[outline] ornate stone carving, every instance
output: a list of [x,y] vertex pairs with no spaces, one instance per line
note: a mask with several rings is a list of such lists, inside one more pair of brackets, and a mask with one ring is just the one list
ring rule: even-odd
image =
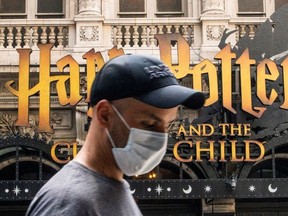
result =
[[202,8],[202,14],[205,13],[213,13],[211,14],[220,13],[224,13],[225,11],[225,0],[201,0]]
[[101,0],[79,0],[79,14],[99,14],[100,16],[101,12]]
[[224,31],[225,30],[225,26],[223,25],[208,25],[206,30],[207,36],[207,40],[211,40],[215,41],[215,40],[217,41],[221,39]]
[[81,76],[80,79],[80,93],[82,94],[86,94],[87,92],[87,76]]
[[82,26],[81,25],[79,34],[80,38],[80,41],[87,42],[99,41],[99,27],[97,26]]
[[21,127],[15,125],[16,121],[16,116],[10,113],[6,113],[8,114],[2,114],[0,117],[0,138],[5,138],[3,139],[13,136],[20,136],[29,138],[34,139],[36,139],[44,141],[48,144],[52,142],[52,134],[50,133],[42,133],[37,131],[38,125],[38,117],[33,115],[29,115],[29,126]]
[[[27,126],[19,126],[15,125],[15,124],[17,120],[16,112],[15,114],[11,112],[3,113],[2,111],[2,115],[0,117],[0,138],[7,138],[13,136],[18,136],[41,140],[46,142],[48,143],[52,143],[52,138],[53,133],[45,133],[38,131],[39,117],[40,116],[34,115],[29,115],[29,125]],[[50,124],[55,128],[68,128],[72,127],[66,123],[63,123],[67,125],[62,124],[63,116],[60,116],[58,112],[53,112],[50,120]],[[70,114],[66,119],[71,119],[71,118]]]

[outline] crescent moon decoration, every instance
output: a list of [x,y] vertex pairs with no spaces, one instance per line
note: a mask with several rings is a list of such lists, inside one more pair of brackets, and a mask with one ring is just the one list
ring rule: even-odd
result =
[[268,189],[271,193],[275,193],[277,191],[278,187],[272,188],[272,184],[269,184]]
[[185,194],[190,194],[192,192],[192,188],[189,184],[188,187],[189,188],[185,190],[183,187],[182,189]]
[[130,190],[131,194],[134,194],[136,190],[135,188],[134,190]]

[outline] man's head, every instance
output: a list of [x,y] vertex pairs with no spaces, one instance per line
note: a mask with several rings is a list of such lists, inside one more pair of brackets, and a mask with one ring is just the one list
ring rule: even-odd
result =
[[197,109],[202,107],[205,101],[203,93],[193,90],[193,89],[181,86],[168,67],[160,60],[154,57],[139,55],[121,55],[123,56],[116,57],[106,63],[101,69],[97,75],[92,86],[90,101],[92,107],[100,101],[104,99],[110,101],[132,97],[142,102],[155,107],[164,109],[176,107],[181,104],[192,109]]
[[[155,58],[141,55],[124,55],[112,59],[103,66],[97,75],[92,86],[90,101],[93,110],[92,131],[89,135],[90,139],[87,143],[95,143],[91,138],[105,137],[97,142],[101,144],[102,153],[107,151],[113,154],[115,163],[118,171],[127,175],[137,175],[149,172],[159,163],[165,154],[168,140],[167,129],[171,122],[176,119],[179,104],[182,104],[188,108],[197,109],[204,105],[205,99],[203,93],[179,85],[177,80],[167,66],[161,61]],[[104,143],[110,143],[110,145],[102,144]],[[108,173],[111,173],[111,166]],[[95,137],[90,135],[95,133]]]

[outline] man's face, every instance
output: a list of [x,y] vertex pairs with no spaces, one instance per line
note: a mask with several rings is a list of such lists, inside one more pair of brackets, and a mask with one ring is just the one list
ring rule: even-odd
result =
[[[169,125],[175,120],[177,113],[178,107],[167,109],[163,109],[154,107],[132,98],[127,98],[129,99],[125,99],[113,101],[114,106],[115,106],[130,127],[131,128],[135,128],[140,129],[157,132],[167,132]],[[117,147],[125,147],[128,139],[129,134],[129,130],[115,112],[115,121],[111,130],[111,134]]]

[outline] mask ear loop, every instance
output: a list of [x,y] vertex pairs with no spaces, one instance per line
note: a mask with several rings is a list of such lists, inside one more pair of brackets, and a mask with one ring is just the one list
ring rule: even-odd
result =
[[122,121],[128,129],[128,130],[132,129],[130,127],[123,117],[114,105],[111,103],[111,105],[114,110],[118,116]]
[[116,148],[116,146],[110,134],[110,133],[106,127],[105,130],[105,131],[108,138],[113,148]]

